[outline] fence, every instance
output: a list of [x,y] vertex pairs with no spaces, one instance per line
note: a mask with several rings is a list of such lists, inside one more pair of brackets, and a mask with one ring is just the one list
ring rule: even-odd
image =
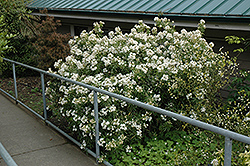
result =
[[[236,140],[245,143],[250,144],[250,137],[245,136],[228,130],[193,119],[170,111],[149,105],[129,98],[113,93],[79,82],[60,76],[55,74],[49,73],[43,70],[27,65],[11,60],[4,58],[2,59],[5,61],[11,62],[13,67],[13,75],[15,91],[15,98],[0,88],[0,90],[12,98],[18,103],[19,103],[25,107],[47,123],[48,124],[73,142],[80,147],[82,143],[80,143],[60,129],[47,119],[46,101],[45,92],[44,75],[52,76],[65,81],[82,86],[91,90],[94,92],[94,100],[95,122],[96,120],[95,129],[96,135],[95,139],[96,153],[88,149],[85,150],[98,160],[100,156],[100,148],[98,144],[99,136],[99,128],[98,111],[97,92],[108,95],[108,96],[116,98],[140,107],[161,114],[165,115],[190,124],[213,132],[221,135],[225,136],[225,141],[224,166],[231,166],[232,140]],[[18,100],[18,96],[16,78],[15,65],[20,65],[27,68],[34,70],[40,73],[41,77],[42,90],[43,100],[43,106],[44,116],[40,115],[20,101]],[[105,165],[111,165],[109,162],[105,161],[104,162]]]
[[5,163],[9,166],[17,166],[17,165],[10,155],[9,154],[1,143],[0,141],[0,156],[4,159]]

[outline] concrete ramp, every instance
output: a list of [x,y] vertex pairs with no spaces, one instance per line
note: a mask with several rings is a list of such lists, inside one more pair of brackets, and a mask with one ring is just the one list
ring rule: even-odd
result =
[[[16,163],[20,166],[96,166],[95,159],[90,156],[88,156],[84,153],[77,147],[71,143],[52,129],[44,124],[41,120],[36,118],[30,113],[19,107],[0,93],[0,141],[12,157]],[[6,164],[0,155],[0,166],[5,166]]]

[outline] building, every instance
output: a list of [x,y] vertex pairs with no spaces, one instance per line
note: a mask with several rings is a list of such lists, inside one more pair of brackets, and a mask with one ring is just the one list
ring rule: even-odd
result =
[[[114,30],[114,27],[120,26],[123,32],[129,31],[139,20],[144,20],[145,24],[153,25],[153,21],[154,17],[166,17],[174,21],[177,30],[184,28],[191,30],[196,28],[200,19],[204,19],[206,22],[206,27],[205,38],[209,41],[213,41],[215,44],[215,51],[224,46],[224,51],[228,50],[231,56],[237,55],[231,51],[238,46],[234,45],[228,45],[225,41],[225,36],[232,35],[241,36],[245,38],[250,38],[250,0],[66,0],[62,1],[58,0],[35,0],[27,6],[33,10],[33,14],[40,15],[39,10],[46,8],[49,14],[62,21],[62,27],[58,30],[63,33],[70,32],[72,36],[79,35],[82,30],[91,30],[94,21],[104,21],[105,23],[104,31]],[[240,68],[250,69],[250,56],[248,51],[241,55],[238,60],[240,64]]]

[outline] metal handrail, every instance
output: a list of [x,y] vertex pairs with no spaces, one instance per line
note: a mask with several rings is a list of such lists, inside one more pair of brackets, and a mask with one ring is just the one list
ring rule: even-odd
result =
[[4,147],[0,141],[0,156],[4,159],[5,163],[9,166],[17,166],[17,164],[16,163]]
[[[190,124],[213,132],[221,135],[225,136],[225,148],[224,161],[224,165],[227,166],[231,165],[232,142],[232,139],[245,143],[250,144],[250,137],[231,131],[197,120],[176,113],[157,107],[140,102],[123,96],[115,93],[109,92],[105,90],[86,84],[66,78],[56,74],[50,73],[46,71],[15,61],[5,58],[2,59],[9,62],[13,63],[13,73],[14,81],[16,81],[15,68],[15,64],[23,66],[41,73],[42,90],[44,105],[44,117],[38,116],[57,130],[63,134],[68,135],[62,131],[55,126],[49,121],[47,119],[47,114],[45,97],[44,80],[44,74],[50,76],[55,77],[68,82],[82,86],[91,90],[94,92],[94,105],[96,124],[96,153],[90,152],[90,154],[98,159],[100,155],[100,149],[98,144],[99,136],[99,130],[98,115],[98,111],[97,92],[119,99],[132,104],[148,110],[162,114]],[[16,97],[14,98],[16,102],[21,104],[27,106],[18,100],[17,88],[16,87],[16,82],[15,83],[15,93]],[[69,138],[74,140],[74,141],[79,147],[81,144],[72,138]],[[111,165],[107,162],[103,163],[107,165]],[[36,114],[33,110],[30,110]],[[0,88],[1,92],[3,90]]]

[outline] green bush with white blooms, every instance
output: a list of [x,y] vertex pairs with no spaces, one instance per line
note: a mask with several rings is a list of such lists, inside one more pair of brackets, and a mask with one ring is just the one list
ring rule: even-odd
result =
[[[94,23],[94,28],[89,32],[84,31],[69,41],[71,51],[68,57],[58,60],[54,65],[56,71],[48,71],[56,74],[115,93],[155,106],[165,109],[199,120],[217,125],[222,124],[215,120],[221,109],[217,108],[220,102],[217,98],[220,89],[228,83],[229,77],[237,67],[235,61],[231,60],[225,52],[215,53],[213,49],[213,43],[209,43],[202,37],[205,27],[205,21],[201,20],[196,31],[187,31],[183,29],[179,32],[175,30],[173,23],[169,19],[156,17],[154,20],[155,24],[151,27],[140,21],[132,28],[130,33],[123,33],[119,26],[105,35],[102,29],[104,22]],[[143,146],[147,148],[156,143],[153,138],[163,144],[164,139],[169,138],[169,133],[179,129],[186,134],[191,133],[192,138],[195,133],[203,133],[197,128],[194,134],[192,127],[174,119],[148,111],[117,99],[98,93],[98,98],[100,134],[99,144],[101,148],[102,155],[100,160],[105,159],[113,164],[120,163],[125,159],[133,160],[130,154],[138,153],[134,145]],[[95,137],[94,99],[93,92],[86,88],[63,81],[48,81],[47,96],[55,102],[48,108],[62,121],[68,122],[68,128],[81,143],[83,148],[87,147],[91,149],[94,147]],[[185,159],[185,164],[190,159],[201,164],[205,161],[210,162],[215,158],[211,157],[217,149],[213,147],[213,151],[210,155],[206,155],[209,151],[200,154],[205,160],[198,160],[186,153],[182,153],[181,148],[175,152],[169,150],[169,155],[183,155],[176,158],[175,163],[179,163]],[[146,160],[141,160],[141,163],[134,163],[141,165],[152,165],[157,164]],[[176,142],[170,140],[165,148],[177,147]],[[192,146],[186,149],[192,149],[198,154],[200,147],[196,149]],[[211,139],[215,136],[206,138],[202,134],[201,139]],[[114,155],[119,152],[125,156]]]

